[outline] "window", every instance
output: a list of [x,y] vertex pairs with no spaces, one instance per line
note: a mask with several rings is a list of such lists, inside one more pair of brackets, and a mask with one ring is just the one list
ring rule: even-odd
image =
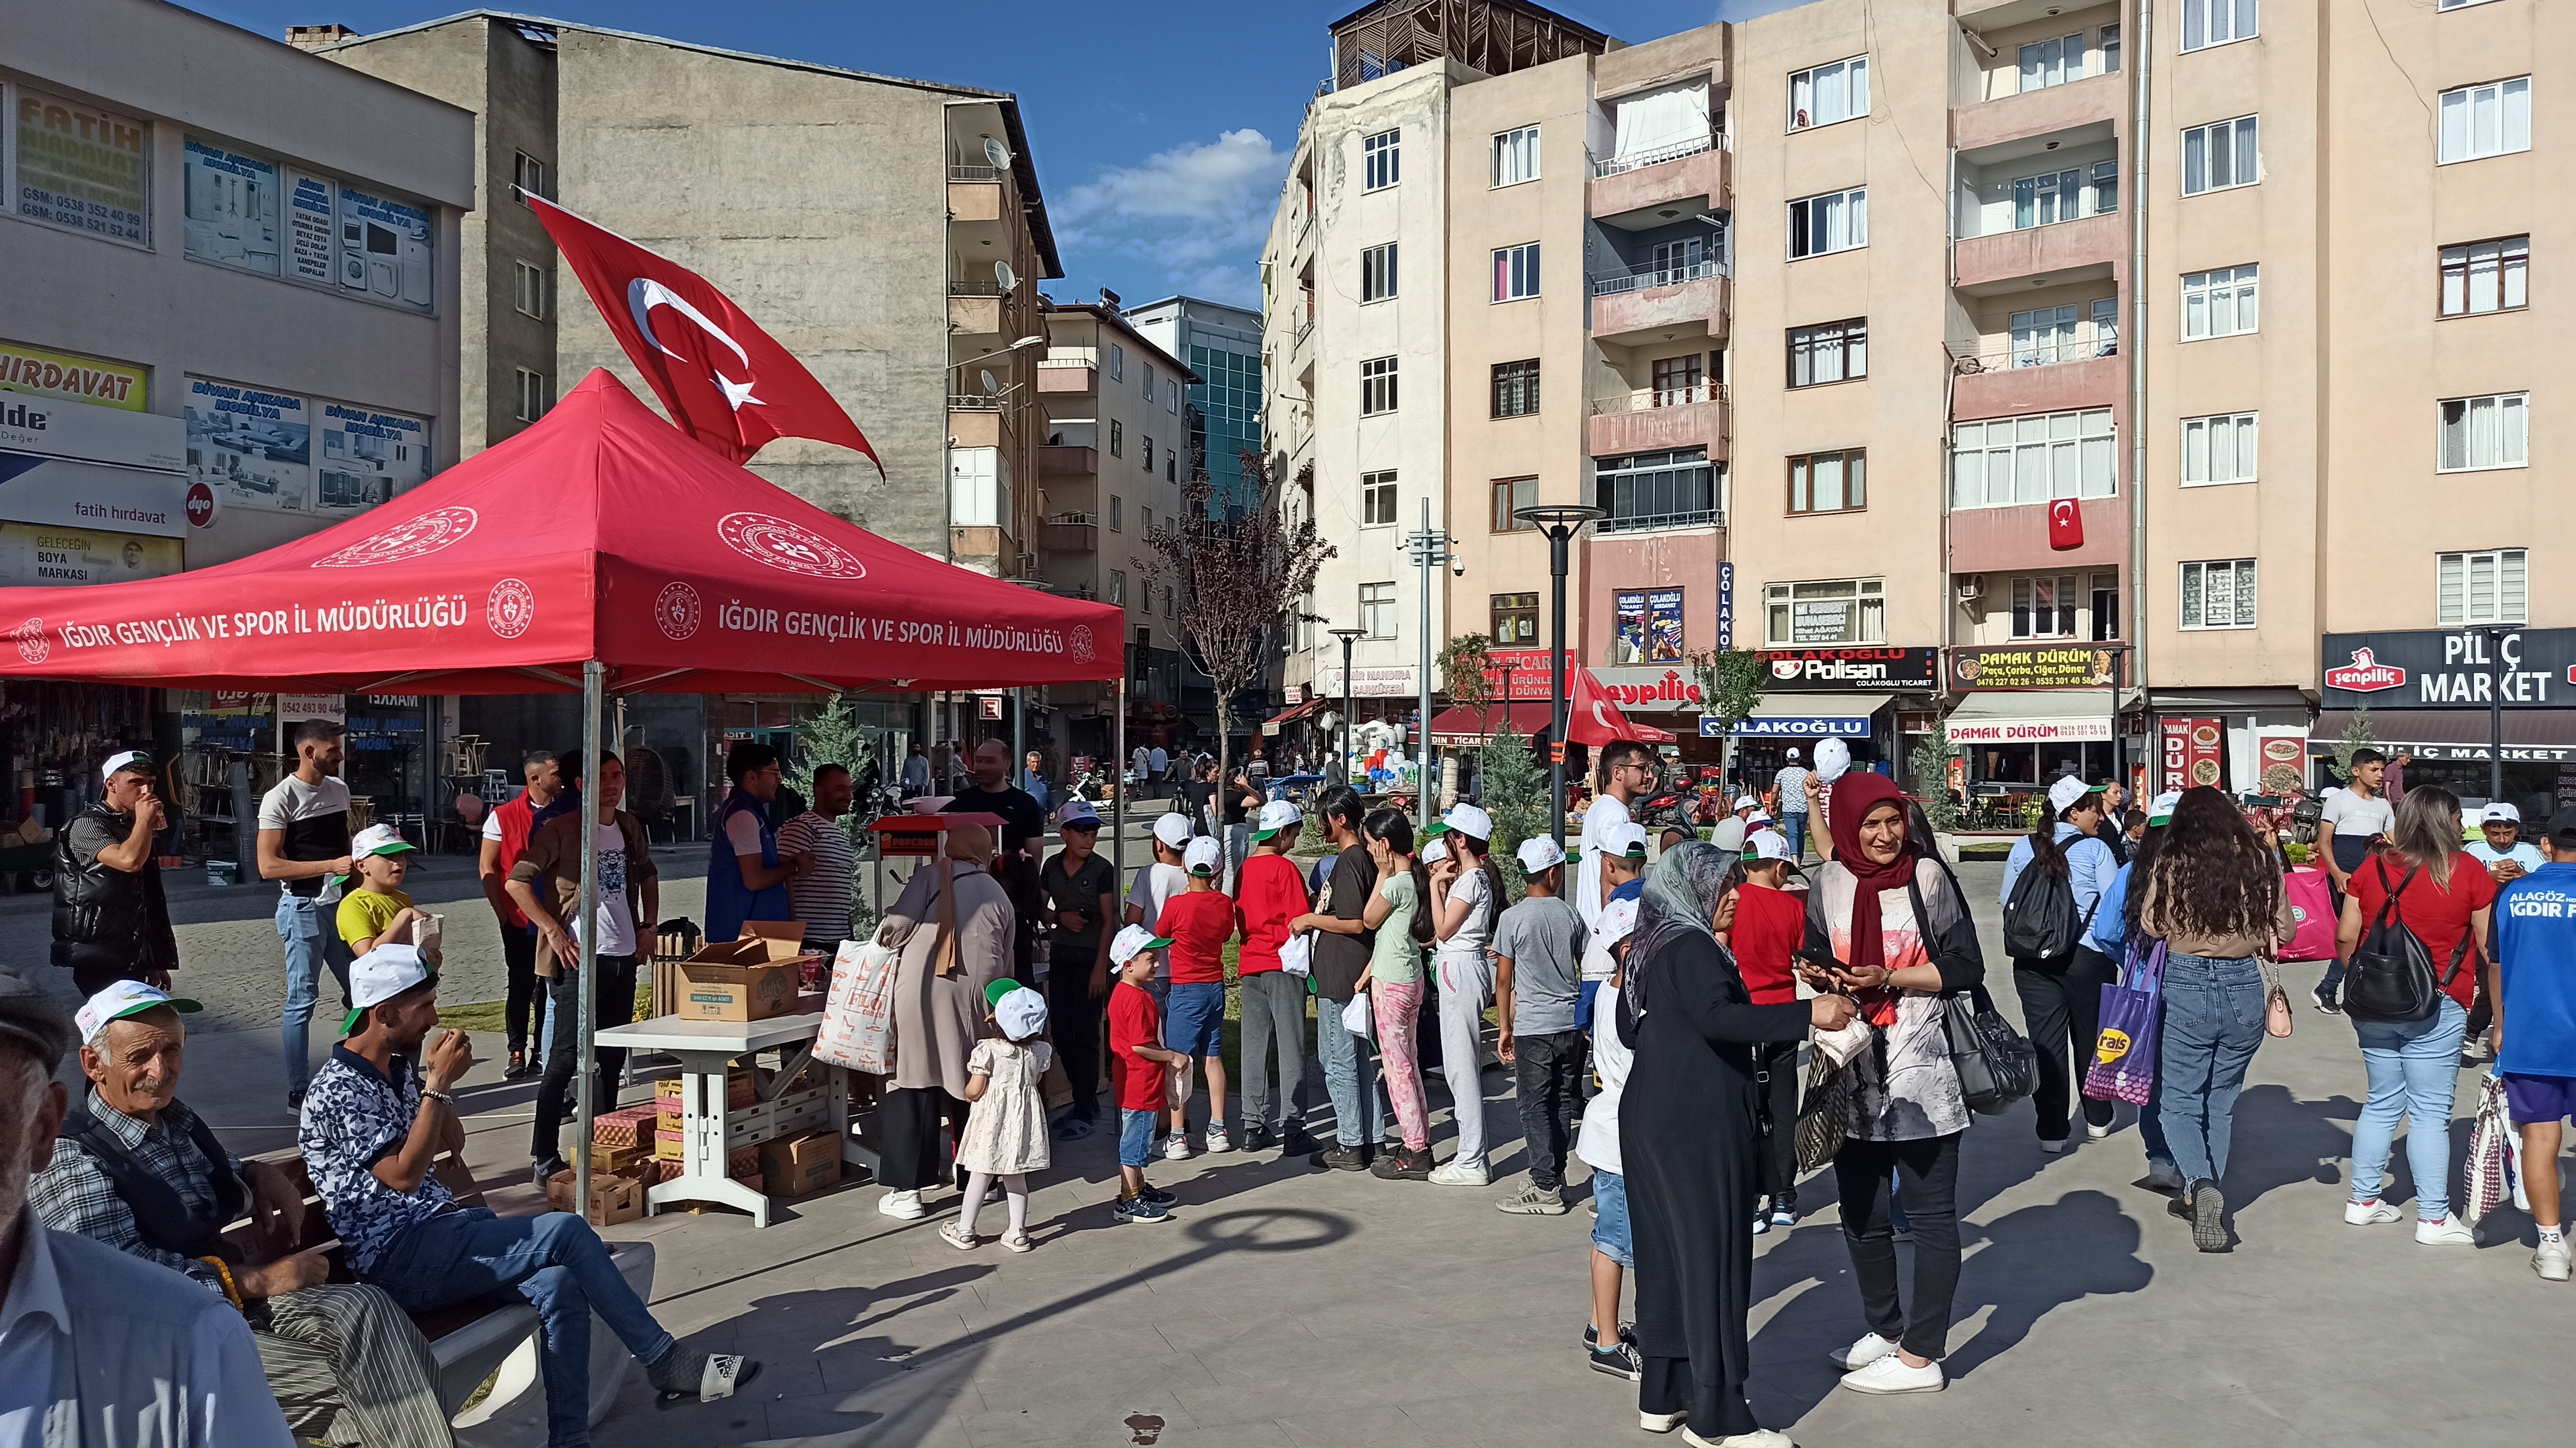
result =
[[1165,474],[1167,482],[1177,482],[1177,451],[1173,449],[1166,449],[1165,458]]
[[1123,496],[1110,494],[1108,506],[1108,525],[1112,532],[1123,532]]
[[1613,629],[1606,660],[1614,665],[1668,664],[1678,666],[1685,662],[1684,588],[1660,588],[1651,590],[1622,590],[1613,594]]
[[2259,414],[2249,413],[2183,419],[2181,481],[2184,486],[2255,482]]
[[2014,639],[2051,638],[2073,638],[2077,632],[2076,581],[2073,575],[2018,577],[2013,580],[2011,634]]
[[2438,554],[2438,623],[2445,625],[2494,624],[2521,624],[2527,622],[2526,549],[2504,549]]
[[1538,179],[1540,175],[1540,127],[1528,125],[1494,136],[1493,153],[1492,185],[1498,188]]
[[1503,302],[1536,297],[1540,292],[1540,244],[1533,243],[1497,249],[1493,252],[1494,278],[1493,301]]
[[1516,516],[1519,509],[1537,506],[1537,477],[1527,477],[1495,480],[1492,485],[1493,499],[1492,532],[1532,531],[1537,527],[1534,523]]
[[1703,354],[1694,352],[1685,356],[1655,359],[1651,364],[1652,387],[1651,400],[1655,407],[1680,406],[1707,400],[1707,392],[1703,384]]
[[2104,73],[2116,73],[2121,69],[2122,27],[2116,24],[2102,27],[2099,33],[2100,70]]
[[2119,300],[2115,297],[2095,298],[2090,305],[2090,317],[2094,334],[2091,356],[2097,357],[2117,355]]
[[1110,361],[1109,370],[1112,380],[1123,380],[1123,347],[1113,343],[1110,348]]
[[1788,130],[1799,131],[1868,115],[1869,99],[1866,57],[1858,57],[1791,73],[1790,80],[1790,112]]
[[2459,88],[2442,93],[2439,99],[2439,162],[2446,164],[2530,149],[2530,77],[2525,77]]
[[2118,206],[2120,163],[2115,159],[2108,159],[2094,163],[2092,168],[2093,214],[2107,214],[2117,212]]
[[1126,601],[1126,575],[1123,571],[1113,570],[1109,573],[1107,601],[1109,604],[1123,606]]
[[2258,32],[2258,0],[2182,0],[2182,50],[2186,52],[2254,37]]
[[1393,356],[1364,361],[1361,365],[1361,412],[1363,416],[1387,413],[1396,409],[1398,397],[1398,361]]
[[2454,471],[2527,467],[2527,393],[2519,393],[2444,400],[2439,405],[2439,471]]
[[1123,422],[1114,418],[1110,423],[1109,442],[1109,451],[1113,457],[1123,456]]
[[2180,627],[2185,630],[2252,628],[2256,622],[2256,564],[2252,559],[2181,563]]
[[1707,238],[1695,237],[1654,243],[1649,250],[1646,275],[1641,280],[1644,285],[1653,286],[1675,285],[1712,274],[1710,244]]
[[2081,31],[2067,36],[2021,45],[2018,52],[2018,92],[2029,92],[2084,78],[2085,36]]
[[1878,644],[1886,642],[1883,579],[1859,579],[1766,585],[1766,642],[1773,646],[1852,644]]
[[2092,641],[2114,640],[2120,637],[2120,609],[2117,572],[2096,572],[2091,578]]
[[1153,530],[1154,524],[1152,509],[1148,506],[1142,506],[1140,510],[1140,532],[1150,536]]
[[2182,190],[2185,196],[2255,184],[2260,179],[2257,132],[2258,117],[2249,116],[2183,130]]
[[1858,318],[1788,331],[1788,385],[1793,388],[1826,384],[1866,377],[1867,373],[1866,318]]
[[1156,397],[1155,372],[1150,364],[1146,364],[1141,370],[1141,394],[1145,403],[1149,409]]
[[1180,385],[1177,379],[1165,379],[1165,405],[1167,413],[1177,413],[1179,409],[1180,395]]
[[1166,586],[1163,595],[1163,615],[1168,619],[1174,619],[1177,615],[1178,587]]
[[2108,497],[2116,492],[2116,439],[2110,409],[2092,409],[1957,424],[1953,434],[1953,504],[1954,508],[1996,507],[2050,502],[2058,499]]
[[517,394],[516,420],[527,422],[537,421],[549,410],[554,400],[551,378],[545,374],[521,368],[516,370]]
[[2445,317],[2480,314],[2527,306],[2528,235],[2444,248],[2440,254],[2440,314]]
[[1817,514],[1860,510],[1866,507],[1864,449],[1847,450],[1792,457],[1788,460],[1788,513],[1792,515]]
[[1361,624],[1369,638],[1391,638],[1395,636],[1395,582],[1389,581],[1360,585]]
[[2014,179],[2013,185],[2014,203],[2014,229],[2027,229],[2116,211],[2118,195],[2118,162],[2107,159],[2088,168],[2080,167]]
[[1494,645],[1511,646],[1536,643],[1538,637],[1539,595],[1535,592],[1492,595],[1490,604],[1491,638]]
[[2076,360],[2082,355],[2077,338],[2077,307],[2069,305],[2011,313],[2009,318],[2012,362],[2015,367],[2046,365]]
[[1598,531],[1609,532],[1708,526],[1720,523],[1715,478],[1703,447],[1596,460],[1596,504],[1609,515],[1596,525]]
[[1492,396],[1492,417],[1503,418],[1535,415],[1540,409],[1540,362],[1537,358],[1492,365],[1491,374]]
[[1155,611],[1155,581],[1149,577],[1141,580],[1141,611],[1149,616]]
[[[513,180],[516,187],[527,194],[552,200],[553,196],[547,185],[547,164],[523,152],[514,152]],[[520,204],[527,205],[523,197]]]
[[1866,192],[1865,188],[1790,201],[1788,205],[1788,254],[1791,260],[1860,248],[1867,244]]
[[1400,130],[1391,130],[1366,137],[1363,141],[1364,190],[1372,191],[1393,186],[1398,183],[1400,167]]
[[1363,473],[1361,480],[1363,526],[1391,526],[1397,524],[1397,472],[1392,470]]
[[551,277],[546,269],[524,261],[514,262],[515,281],[515,309],[522,314],[543,321],[549,314],[549,295],[551,291]]
[[1154,467],[1154,444],[1150,435],[1140,435],[1141,469],[1150,474]]
[[1384,300],[1397,295],[1398,263],[1398,247],[1395,242],[1367,248],[1361,252],[1361,303],[1366,304]]
[[2257,266],[2251,264],[2183,275],[2183,339],[2188,340],[2252,333],[2258,329]]

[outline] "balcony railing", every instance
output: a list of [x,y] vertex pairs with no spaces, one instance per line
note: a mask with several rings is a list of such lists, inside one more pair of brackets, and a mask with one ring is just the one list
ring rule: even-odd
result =
[[1006,398],[978,393],[964,394],[951,392],[948,396],[947,410],[954,412],[980,411],[999,412],[1005,410]]
[[1003,295],[997,279],[989,276],[982,278],[949,278],[947,294],[953,297],[982,297]]
[[1617,294],[1641,289],[1680,284],[1705,278],[1728,276],[1728,269],[1722,259],[1711,258],[1692,263],[1597,274],[1591,278],[1592,295],[1599,296]]
[[1600,519],[1594,526],[1598,533],[1684,529],[1698,527],[1723,526],[1723,510],[1708,510],[1633,515]]
[[2052,334],[2047,340],[2030,340],[2002,346],[1987,346],[1981,341],[1970,344],[1953,343],[1949,345],[1956,372],[1967,374],[2086,361],[2118,355],[2117,331],[2086,327],[2082,336]]
[[1086,347],[1051,346],[1046,356],[1040,359],[1037,365],[1041,368],[1089,368],[1097,366],[1097,347]]
[[988,164],[951,163],[948,169],[948,180],[958,182],[996,182],[1002,177],[1000,170]]
[[1593,175],[1597,178],[1611,176],[1672,160],[1716,150],[1723,151],[1731,150],[1731,141],[1724,132],[1712,132],[1709,137],[1680,142],[1653,150],[1632,155],[1607,159],[1594,158]]
[[1042,520],[1051,524],[1084,525],[1094,525],[1099,521],[1095,514],[1085,511],[1066,511],[1049,515]]
[[1728,402],[1727,384],[1702,382],[1682,386],[1640,389],[1624,394],[1592,399],[1588,404],[1588,415],[1599,416],[1641,412],[1657,408],[1681,406],[1712,401]]

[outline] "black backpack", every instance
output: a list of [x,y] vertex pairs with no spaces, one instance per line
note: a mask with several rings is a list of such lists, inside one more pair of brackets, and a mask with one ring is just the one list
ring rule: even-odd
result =
[[2070,875],[2047,871],[2035,861],[2021,872],[2004,906],[2004,953],[2015,961],[2063,958],[2074,953],[2089,926],[2092,911],[2077,912]]
[[2403,1024],[2424,1020],[2436,1014],[2444,990],[2460,970],[2470,946],[2470,934],[2465,929],[2447,967],[2436,981],[2430,947],[2401,920],[2390,921],[2399,897],[2416,876],[2419,868],[2412,867],[2393,890],[2388,890],[2384,858],[2372,861],[2387,896],[2356,948],[2342,986],[2342,1004],[2347,1014],[2358,1020]]

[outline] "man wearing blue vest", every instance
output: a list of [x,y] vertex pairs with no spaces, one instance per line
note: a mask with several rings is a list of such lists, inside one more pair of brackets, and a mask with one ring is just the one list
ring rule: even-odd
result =
[[2543,1281],[2566,1282],[2571,1278],[2571,1255],[2561,1211],[2559,1160],[2563,1122],[2576,1112],[2576,809],[2561,809],[2549,821],[2539,844],[2546,863],[2507,885],[2495,898],[2497,1076],[2503,1081],[2512,1119],[2519,1124],[2525,1185],[2539,1241],[2531,1263]]
[[780,855],[771,807],[782,785],[782,768],[776,751],[768,745],[747,741],[731,749],[725,766],[732,786],[713,828],[706,891],[706,940],[716,942],[737,940],[745,920],[785,921],[793,918],[785,884],[812,863],[809,855]]

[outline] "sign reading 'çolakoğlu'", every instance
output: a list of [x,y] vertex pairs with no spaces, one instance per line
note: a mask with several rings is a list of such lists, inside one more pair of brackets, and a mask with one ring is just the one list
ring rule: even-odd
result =
[[2124,651],[2116,647],[2078,644],[2061,646],[1957,647],[1951,650],[1951,676],[1956,689],[2109,688],[2122,685]]

